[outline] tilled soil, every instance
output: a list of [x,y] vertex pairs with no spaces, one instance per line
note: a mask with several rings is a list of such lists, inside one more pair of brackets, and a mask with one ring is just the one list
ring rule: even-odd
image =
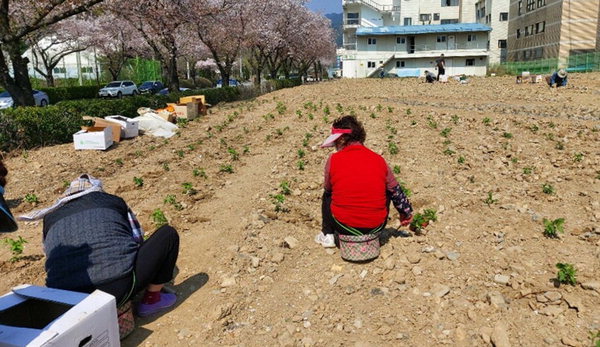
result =
[[[209,115],[191,123],[170,140],[142,136],[122,143],[105,152],[77,151],[69,144],[16,153],[5,161],[10,171],[6,196],[17,215],[35,208],[23,198],[29,193],[36,194],[42,207],[58,198],[66,183],[85,171],[103,180],[107,192],[122,196],[136,213],[146,231],[154,230],[152,214],[160,208],[182,237],[177,274],[172,287],[181,297],[176,308],[160,316],[137,320],[137,329],[123,345],[268,345],[339,346],[399,345],[414,346],[449,345],[591,346],[590,332],[600,331],[600,73],[569,75],[570,86],[556,90],[541,84],[515,84],[512,77],[475,78],[465,85],[454,83],[429,85],[413,79],[373,79],[333,81],[282,90],[247,101],[215,106]],[[398,228],[397,214],[394,210],[382,239],[381,257],[360,265],[341,260],[338,249],[327,251],[312,240],[320,228],[320,204],[324,161],[332,150],[318,148],[330,130],[331,121],[343,114],[356,114],[367,128],[367,146],[384,156],[408,190],[415,210],[436,209],[439,218],[422,237]],[[27,240],[23,259],[13,263],[7,247],[0,249],[1,293],[21,283],[44,284],[41,223],[20,223],[19,234]],[[578,285],[558,285],[556,263],[572,263],[576,269]],[[566,219],[558,239],[544,237],[544,220]],[[288,182],[290,190],[285,196],[281,183]],[[141,187],[135,186],[134,177],[144,179]],[[184,189],[183,183],[191,183],[193,190]]]

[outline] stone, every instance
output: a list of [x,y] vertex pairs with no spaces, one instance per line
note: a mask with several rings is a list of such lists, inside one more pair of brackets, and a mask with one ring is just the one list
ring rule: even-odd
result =
[[486,344],[490,344],[491,342],[491,336],[493,332],[493,331],[491,328],[487,327],[482,327],[480,330],[480,335]]
[[508,305],[507,304],[505,299],[501,293],[497,291],[493,291],[489,293],[488,292],[487,297],[488,301],[491,306],[498,308],[504,308]]
[[360,329],[364,326],[363,325],[362,320],[359,319],[355,319],[354,324],[353,324],[355,328]]
[[433,253],[435,250],[436,249],[432,246],[429,245],[425,246],[422,250],[423,253]]
[[564,308],[560,306],[554,305],[548,305],[539,310],[539,313],[548,316],[555,317],[561,314],[564,310]]
[[570,308],[574,308],[575,309],[579,312],[583,312],[583,306],[581,298],[573,294],[565,293],[563,296],[563,298]]
[[576,347],[580,346],[580,343],[577,341],[569,337],[563,337],[561,340],[562,343],[567,346]]
[[364,269],[364,271],[363,269],[359,275],[360,278],[363,279],[367,276],[368,272],[368,270]]
[[461,255],[457,252],[448,252],[446,255],[447,258],[451,261],[457,261],[460,256]]
[[343,276],[342,274],[338,274],[334,276],[329,280],[329,284],[331,285],[335,285],[339,278]]
[[581,287],[584,289],[589,290],[594,290],[598,292],[600,292],[600,282],[596,281],[592,281],[594,282],[587,282],[581,283]]
[[508,284],[510,280],[510,276],[498,274],[497,273],[494,277],[494,281],[501,284],[506,285]]
[[493,332],[491,336],[491,340],[495,347],[509,347],[511,346],[506,326],[503,322],[498,322],[495,326]]
[[432,288],[431,290],[432,294],[436,297],[441,298],[448,294],[450,291],[450,287],[445,285],[439,284],[435,284]]
[[212,310],[211,317],[214,321],[218,321],[230,315],[231,315],[233,309],[233,305],[229,303],[230,304],[219,305],[217,306]]
[[377,334],[380,335],[386,335],[390,333],[392,329],[391,328],[391,327],[387,325],[383,325],[377,330]]
[[423,271],[421,267],[417,266],[414,266],[411,271],[412,271],[412,273],[416,276],[421,275]]
[[386,259],[384,263],[384,265],[385,269],[389,270],[393,270],[395,266],[395,262],[393,257],[389,257],[391,258]]
[[279,252],[274,252],[272,255],[272,259],[271,257],[272,262],[276,263],[280,263],[284,260],[285,256],[283,253]]
[[252,255],[251,260],[252,267],[256,268],[259,267],[260,263],[260,258],[253,256]]
[[416,264],[420,262],[421,260],[421,258],[419,254],[414,253],[407,255],[407,257],[408,261],[412,264]]
[[230,287],[236,285],[236,281],[235,277],[231,276],[233,277],[223,277],[220,284],[222,288],[225,288]]
[[291,236],[287,236],[289,237],[284,238],[284,242],[285,246],[291,249],[293,249],[297,247],[299,242],[298,241],[297,239]]
[[440,250],[436,250],[434,253],[434,254],[436,258],[441,260],[445,258],[446,258],[446,254]]
[[548,300],[553,302],[556,301],[560,300],[562,297],[562,296],[559,292],[555,291],[549,291],[545,293],[544,294],[544,295]]

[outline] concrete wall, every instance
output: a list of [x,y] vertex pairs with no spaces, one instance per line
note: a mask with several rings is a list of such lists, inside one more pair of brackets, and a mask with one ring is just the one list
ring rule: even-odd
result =
[[[464,74],[470,76],[485,76],[487,72],[487,56],[474,55],[467,57],[446,57],[446,74],[451,76]],[[415,69],[419,69],[419,74],[424,77],[424,71],[427,70],[437,73],[435,66],[436,57],[422,58],[393,59],[385,65],[384,69],[387,74],[392,73],[398,75],[402,74],[401,70],[406,69],[410,70]],[[380,65],[380,61],[376,59],[358,59],[352,60],[344,61],[343,72],[343,77],[348,78],[365,78],[372,72],[377,72]],[[404,67],[398,67],[397,62],[404,62]],[[472,66],[467,66],[468,59],[475,64]],[[369,67],[369,62],[374,63],[375,67]]]
[[509,13],[509,0],[480,0],[475,5],[476,11],[480,9],[481,17],[476,19],[478,23],[484,24],[492,27],[489,38],[489,48],[490,52],[489,59],[489,64],[497,64],[504,61],[501,57],[506,58],[507,50],[506,48],[503,49],[499,48],[499,40],[507,40],[508,36],[508,21],[500,21],[500,13]]
[[[474,33],[447,33],[420,35],[416,35],[364,36],[357,37],[357,50],[361,52],[384,52],[388,53],[399,52],[407,52],[408,36],[415,36],[415,41],[416,51],[446,51],[472,49],[487,49],[488,32],[476,32]],[[368,45],[368,38],[376,38],[376,45]],[[446,36],[446,42],[437,42],[437,36]],[[405,44],[397,44],[397,37],[405,38]],[[477,38],[473,41],[468,41],[469,34]],[[450,39],[453,35],[454,39],[454,47],[451,46]]]

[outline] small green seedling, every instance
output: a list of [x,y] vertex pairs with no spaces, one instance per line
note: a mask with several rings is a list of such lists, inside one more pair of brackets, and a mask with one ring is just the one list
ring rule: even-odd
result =
[[135,186],[138,187],[142,187],[144,185],[144,181],[143,178],[139,177],[135,177],[134,175],[133,181]]
[[465,159],[463,156],[460,156],[458,159],[458,163],[460,164],[464,164],[466,160]]
[[25,201],[31,204],[35,204],[39,203],[39,200],[36,194],[32,193],[29,193],[25,195]]
[[303,171],[305,168],[305,164],[306,164],[304,160],[300,160],[297,162],[297,166],[299,170]]
[[428,226],[429,222],[433,221],[437,221],[436,211],[432,209],[426,209],[422,214],[418,213],[414,214],[413,219],[409,226],[410,230],[418,234],[422,233],[423,229]]
[[412,114],[412,110],[409,108],[407,109],[406,110],[406,115],[410,116]]
[[440,133],[440,135],[444,137],[448,137],[452,129],[453,128],[444,128]]
[[444,150],[443,154],[447,155],[451,155],[455,154],[455,151],[454,151],[449,148],[445,149],[447,150]]
[[488,195],[484,202],[489,206],[498,202],[498,200],[493,198],[493,193],[490,191],[489,193],[488,191]]
[[228,164],[226,165],[221,165],[219,172],[228,173],[234,173],[234,170],[232,166]]
[[323,110],[323,111],[326,115],[330,115],[331,112],[329,107],[330,106],[326,105]]
[[564,284],[576,285],[577,283],[576,274],[577,276],[577,271],[573,265],[568,263],[557,263],[556,266],[558,268],[557,279],[559,283]]
[[281,191],[283,195],[289,195],[291,194],[290,183],[287,181],[282,181],[280,184]]
[[304,157],[305,155],[305,151],[301,149],[300,148],[297,152],[298,158],[300,158],[300,159]]
[[535,132],[539,131],[539,127],[538,126],[534,124],[535,125],[531,125],[529,128],[533,133],[537,133]]
[[533,170],[533,168],[531,167],[526,167],[524,168],[523,169],[523,174],[528,174],[526,175],[532,174]]
[[559,237],[558,233],[564,233],[564,224],[565,220],[564,218],[560,218],[553,220],[549,220],[545,218],[543,219],[544,227],[544,233],[543,231],[544,236],[545,236],[549,238],[557,238]]
[[388,113],[393,113],[394,112],[394,108],[390,106],[387,107]]
[[565,146],[564,147],[564,143],[559,141],[559,142],[556,143],[555,148],[555,149],[560,150],[564,150]]
[[177,125],[182,128],[186,128],[189,122],[189,120],[185,118],[177,118]]
[[115,161],[115,163],[119,166],[123,166],[124,164],[124,162],[122,158],[117,158]]
[[164,200],[164,203],[167,204],[175,204],[176,202],[176,196],[173,194],[168,194]]
[[162,164],[162,166],[165,172],[166,171],[170,171],[170,169],[169,164],[165,162],[165,163]]
[[460,119],[458,115],[453,115],[451,118],[453,123],[456,125],[457,125]]
[[515,164],[518,162],[518,158],[517,157],[513,157],[512,159],[511,157],[511,162]]
[[20,236],[16,239],[7,238],[3,240],[10,250],[12,255],[10,262],[15,262],[21,259],[21,254],[23,253],[24,249],[24,244],[28,242]]
[[555,193],[555,190],[553,186],[548,183],[544,183],[542,186],[542,189],[545,194],[551,195]]
[[596,331],[597,332],[590,331],[590,338],[594,347],[600,347],[600,330]]
[[492,120],[488,117],[485,117],[482,121],[484,125],[490,125],[491,121]]
[[393,173],[397,175],[399,175],[401,172],[401,167],[398,165],[394,165],[393,169]]
[[189,146],[188,144],[188,148],[190,151],[194,151],[196,149],[196,145],[192,144],[190,144]]
[[576,153],[574,157],[574,161],[577,162],[581,162],[583,160],[584,156],[582,153]]
[[343,106],[339,103],[336,104],[336,109],[338,113],[342,114],[344,111]]
[[509,139],[513,138],[513,134],[509,132],[504,132],[503,135],[503,137]]
[[244,145],[243,148],[243,154],[247,154],[250,153],[250,149],[248,145]]
[[206,179],[207,177],[207,175],[204,169],[194,169],[192,172],[194,177],[201,177]]
[[277,112],[281,115],[282,115],[286,112],[287,108],[285,104],[281,102],[278,102],[276,108]]
[[192,183],[188,182],[184,182],[186,183],[182,183],[183,193],[183,194],[190,195],[190,196],[196,194],[197,192],[197,190],[193,188],[193,187]]
[[389,142],[388,145],[388,147],[390,154],[395,155],[399,153],[399,150],[396,144],[392,142]]
[[233,148],[228,148],[228,152],[231,156],[232,160],[235,161],[239,160],[239,153]]
[[428,126],[433,129],[437,129],[438,125],[436,121],[435,121],[429,117],[428,120]]
[[177,154],[179,158],[183,158],[184,156],[184,151],[182,150],[177,150],[176,153]]
[[152,220],[157,227],[159,227],[163,225],[168,224],[168,221],[164,213],[161,209],[155,209],[151,215]]
[[282,206],[285,201],[285,196],[282,194],[277,194],[275,195],[271,195],[272,201],[275,207],[275,211],[277,212],[282,211],[280,212],[285,212],[288,210]]
[[384,107],[380,104],[379,103],[376,107],[376,110],[379,112],[381,112],[383,108]]
[[403,192],[407,198],[411,196],[412,195],[412,191],[408,188],[406,183],[402,181],[399,181],[400,188]]

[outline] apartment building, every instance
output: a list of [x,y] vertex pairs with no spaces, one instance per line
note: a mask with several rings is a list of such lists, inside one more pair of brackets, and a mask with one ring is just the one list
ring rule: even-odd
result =
[[507,43],[509,16],[509,0],[480,0],[475,4],[476,20],[477,23],[484,24],[492,28],[489,39],[489,64],[497,64],[505,62],[507,59]]
[[475,0],[377,0],[343,0],[344,18],[344,48],[338,51],[341,61],[343,77],[354,78],[371,77],[383,69],[386,74],[394,74],[400,76],[423,76],[425,70],[432,70],[436,59],[444,53],[447,67],[446,73],[450,75],[464,74],[471,75],[485,75],[489,56],[487,51],[490,27],[475,23]]
[[509,12],[508,61],[523,61],[547,58],[559,58],[559,65],[564,64],[567,58],[572,54],[592,52],[600,48],[599,40],[600,32],[599,26],[600,8],[600,0],[511,0]]

